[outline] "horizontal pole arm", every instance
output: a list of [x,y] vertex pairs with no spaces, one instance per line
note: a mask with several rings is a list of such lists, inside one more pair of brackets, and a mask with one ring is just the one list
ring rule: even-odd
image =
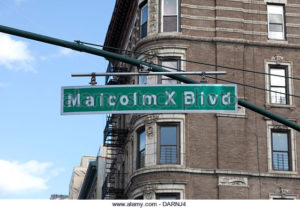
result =
[[[1,25],[0,26],[0,32],[3,32],[9,34],[42,42],[63,47],[69,48],[77,51],[84,52],[98,56],[118,60],[125,63],[133,65],[138,67],[143,66],[148,66],[150,71],[159,72],[170,72],[167,70],[162,68],[143,61],[132,58],[125,56],[91,47],[86,46],[78,43],[70,42],[42,35],[21,30]],[[299,125],[288,120],[280,116],[270,112],[257,106],[246,101],[238,98],[238,104],[242,106],[269,118],[283,124],[296,130],[300,132],[300,127]],[[169,75],[168,77],[172,78],[185,83],[198,84],[201,82],[199,82],[181,75]]]
[[187,72],[185,71],[181,71],[179,72],[133,72],[107,73],[102,73],[78,74],[72,74],[72,77],[82,77],[101,76],[144,76],[161,75],[226,75],[227,72],[225,71],[198,71],[190,72],[192,71]]

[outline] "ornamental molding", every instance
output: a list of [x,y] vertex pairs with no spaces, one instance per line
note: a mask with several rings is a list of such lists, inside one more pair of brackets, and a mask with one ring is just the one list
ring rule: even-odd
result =
[[146,118],[145,122],[147,125],[151,125],[157,122],[157,121],[159,117],[158,115],[148,115]]
[[229,186],[244,187],[248,187],[248,178],[246,177],[227,176],[219,176],[218,183],[219,186]]
[[272,57],[271,60],[272,61],[276,62],[276,64],[280,64],[284,62],[284,57],[280,56],[281,55],[276,55]]
[[154,198],[155,196],[155,188],[156,190],[155,186],[147,185],[145,186],[144,186],[142,190],[143,190],[144,198],[147,199],[156,199]]

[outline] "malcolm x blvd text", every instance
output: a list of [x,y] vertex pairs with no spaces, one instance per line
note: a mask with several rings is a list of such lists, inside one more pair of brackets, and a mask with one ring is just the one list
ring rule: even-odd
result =
[[62,90],[62,108],[61,113],[64,115],[70,114],[115,113],[125,114],[136,113],[180,113],[215,112],[213,113],[223,112],[232,113],[237,111],[237,90],[236,85],[221,85],[215,84],[213,85],[140,85],[113,86],[63,87]]

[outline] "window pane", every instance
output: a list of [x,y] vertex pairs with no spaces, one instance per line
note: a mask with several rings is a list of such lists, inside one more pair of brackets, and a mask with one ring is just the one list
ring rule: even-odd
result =
[[270,72],[271,76],[270,77],[271,82],[271,86],[281,86],[285,87],[286,85],[286,78],[283,77],[273,76],[272,75],[286,76],[285,73],[285,69],[271,69]]
[[179,199],[179,193],[172,193],[174,194],[170,193],[165,193],[167,194],[158,194],[156,195],[156,199],[161,200],[174,200]]
[[142,25],[141,26],[141,38],[143,38],[147,36],[147,22]]
[[286,133],[278,133],[274,132],[272,133],[273,145],[273,150],[278,151],[288,151],[288,134]]
[[176,145],[161,145],[160,150],[160,164],[177,164],[177,149]]
[[145,167],[145,151],[141,151],[143,152],[140,152],[140,156],[138,157],[140,157],[139,161],[140,163],[139,168],[141,168]]
[[[286,89],[284,88],[276,87],[278,88],[274,87],[271,87],[270,90],[272,91],[276,91],[274,92],[271,92],[271,103],[276,104],[287,104],[287,102]],[[281,93],[283,94],[278,93],[275,92],[282,92]]]
[[[166,61],[162,61],[161,64],[166,70],[175,72],[178,70],[174,70],[179,68],[178,65],[178,60],[170,60]],[[179,81],[170,78],[166,76],[162,76],[162,82],[160,83],[165,84],[177,84],[178,82]]]
[[269,27],[270,31],[275,32],[282,32],[283,30],[283,26],[279,24],[270,24]]
[[283,18],[282,14],[269,14],[269,23],[282,24],[283,22]]
[[177,141],[177,127],[175,126],[162,126],[161,129],[161,145],[176,145]]
[[268,5],[267,7],[269,15],[270,14],[283,14],[283,6],[279,5]]
[[[177,80],[171,79],[170,79],[166,77],[167,78],[162,78],[162,79],[161,83],[164,84],[177,84],[178,83]],[[165,77],[164,75],[163,77]]]
[[177,0],[164,0],[164,15],[177,15]]
[[[178,69],[178,61],[176,60],[171,61],[172,60],[168,61],[162,61],[162,66],[166,67],[164,68],[170,71],[177,71],[174,69]],[[170,69],[171,68],[173,69]]]
[[145,131],[144,131],[140,133],[139,136],[139,151],[146,149],[145,148],[145,142],[146,138],[145,137]]
[[141,15],[141,25],[145,23],[146,21],[147,23],[148,15],[148,6],[146,5],[142,8]]
[[284,33],[283,32],[279,32],[269,31],[268,38],[273,39],[284,39]]
[[147,82],[147,76],[139,76],[139,84],[146,84]]
[[140,30],[141,32],[140,31],[141,38],[143,38],[147,36],[147,29],[148,13],[148,6],[147,4],[142,8],[141,13],[141,21]]
[[164,16],[163,19],[163,32],[172,32],[177,31],[177,16]]
[[273,169],[276,170],[290,170],[289,167],[289,160],[288,153],[286,152],[273,152]]

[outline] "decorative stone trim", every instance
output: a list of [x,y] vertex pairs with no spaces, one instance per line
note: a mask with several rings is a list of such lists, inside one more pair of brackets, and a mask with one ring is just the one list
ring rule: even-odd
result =
[[227,175],[234,175],[247,176],[256,177],[275,178],[296,179],[300,179],[300,175],[296,173],[286,173],[288,172],[282,173],[264,173],[260,172],[242,171],[236,170],[214,169],[201,169],[189,168],[185,168],[181,166],[177,166],[173,165],[174,166],[167,165],[169,166],[154,166],[142,168],[135,172],[130,177],[131,180],[136,177],[140,175],[143,175],[152,173],[165,172],[170,173],[174,172],[175,173],[194,174],[205,175],[209,174],[214,175],[212,174]]
[[225,43],[244,44],[252,46],[271,47],[283,48],[294,49],[300,49],[300,44],[291,44],[284,42],[285,43],[278,41],[274,42],[256,41],[252,41],[244,39],[238,39],[219,37],[202,37],[186,35],[178,34],[165,34],[161,33],[156,35],[149,36],[143,39],[139,42],[137,44],[133,50],[137,51],[144,45],[149,43],[153,44],[153,42],[168,40],[177,41],[188,41],[205,42],[209,42],[216,43],[214,42]]
[[237,113],[224,114],[220,113],[215,115],[218,117],[224,117],[239,118],[247,118],[247,116],[246,112],[245,107],[243,107],[239,105],[238,104],[238,109]]
[[285,4],[287,4],[287,0],[264,0],[264,1],[266,4],[269,3],[283,4],[287,5]]
[[289,191],[289,189],[285,189],[281,187],[279,187],[274,193],[270,193],[269,196],[270,199],[298,199],[298,195],[296,194],[291,194]]
[[218,181],[218,185],[221,186],[229,186],[244,187],[248,187],[248,178],[246,177],[229,176],[219,176]]

